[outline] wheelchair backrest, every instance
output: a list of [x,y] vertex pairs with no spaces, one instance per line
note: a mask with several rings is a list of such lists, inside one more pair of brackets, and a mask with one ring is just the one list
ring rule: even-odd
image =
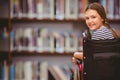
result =
[[84,62],[83,65],[84,63],[83,74],[83,79],[86,80],[120,80],[120,38],[116,39],[108,40],[96,40],[84,39],[83,42],[83,57],[84,55],[83,62]]

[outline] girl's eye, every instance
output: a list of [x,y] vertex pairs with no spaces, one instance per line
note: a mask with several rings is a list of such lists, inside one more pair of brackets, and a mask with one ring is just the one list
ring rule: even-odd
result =
[[88,20],[90,18],[87,17],[84,19]]
[[92,18],[96,18],[96,16],[92,16]]

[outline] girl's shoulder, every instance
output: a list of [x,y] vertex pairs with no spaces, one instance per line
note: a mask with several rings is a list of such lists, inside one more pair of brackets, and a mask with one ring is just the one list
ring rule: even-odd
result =
[[100,40],[111,39],[115,38],[114,37],[111,31],[109,31],[111,30],[106,27],[103,27],[95,31],[93,35],[92,34],[92,39],[94,39],[97,40],[95,39]]

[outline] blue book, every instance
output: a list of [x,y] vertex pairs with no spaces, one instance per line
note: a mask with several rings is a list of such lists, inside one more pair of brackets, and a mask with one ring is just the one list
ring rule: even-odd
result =
[[5,75],[4,70],[4,65],[2,65],[1,68],[1,80],[4,80],[4,73]]
[[14,68],[15,69],[13,64],[11,64],[10,69],[10,80],[14,80],[14,77],[15,73],[14,70],[15,72]]
[[0,62],[0,80],[1,80],[2,70],[2,64]]

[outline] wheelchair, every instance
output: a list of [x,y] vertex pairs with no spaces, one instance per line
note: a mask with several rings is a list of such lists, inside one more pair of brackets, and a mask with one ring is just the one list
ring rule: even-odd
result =
[[[95,40],[87,39],[87,38],[83,40],[83,62],[78,62],[80,67],[79,68],[81,73],[80,75],[81,79],[79,80],[120,80],[120,38],[116,39],[108,40]],[[82,65],[82,71],[81,68],[81,63]]]

